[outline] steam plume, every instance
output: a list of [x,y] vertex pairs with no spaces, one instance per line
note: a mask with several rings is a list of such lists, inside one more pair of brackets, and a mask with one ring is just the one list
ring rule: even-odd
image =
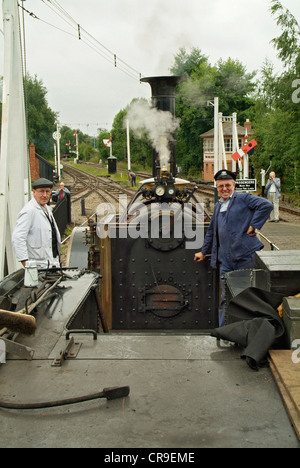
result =
[[179,128],[180,120],[167,111],[162,111],[156,108],[151,108],[147,101],[135,101],[130,107],[127,113],[127,118],[129,121],[130,128],[134,133],[136,137],[140,138],[146,133],[148,137],[151,141],[160,158],[161,167],[168,164],[170,157],[169,143],[172,138],[172,134]]

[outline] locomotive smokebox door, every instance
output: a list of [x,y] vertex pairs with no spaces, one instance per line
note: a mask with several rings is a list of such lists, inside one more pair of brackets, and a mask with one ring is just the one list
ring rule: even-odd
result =
[[[171,216],[169,233],[159,231],[159,236],[155,236],[155,229],[150,225],[156,215],[151,214],[150,204],[143,215],[139,217],[139,226],[129,221],[120,224],[117,215],[108,223],[102,225],[102,232],[106,232],[106,238],[101,239],[101,272],[102,278],[101,293],[103,306],[107,321],[113,330],[209,330],[218,326],[219,281],[217,270],[211,268],[209,258],[200,263],[194,263],[194,255],[201,247],[193,248],[194,239],[186,237],[182,227],[181,235],[174,235],[174,221]],[[208,227],[208,223],[199,225],[192,214],[190,220],[190,227],[187,222],[184,230],[191,232],[196,229],[202,230],[202,239]],[[162,221],[162,213],[159,220]]]

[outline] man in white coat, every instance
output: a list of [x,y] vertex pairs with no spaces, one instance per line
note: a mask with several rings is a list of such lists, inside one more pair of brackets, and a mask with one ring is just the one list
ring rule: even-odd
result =
[[17,222],[12,237],[12,243],[18,260],[25,266],[27,260],[36,260],[38,268],[42,269],[50,267],[59,267],[60,263],[59,256],[61,244],[61,237],[56,222],[48,205],[51,195],[52,182],[43,178],[34,181],[32,188],[33,190],[33,198],[24,207],[18,215]]

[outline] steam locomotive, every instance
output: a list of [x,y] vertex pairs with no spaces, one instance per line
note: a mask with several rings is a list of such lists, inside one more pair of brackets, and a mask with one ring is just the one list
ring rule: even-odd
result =
[[[107,215],[99,221],[90,220],[87,241],[90,246],[88,258],[88,268],[101,273],[101,301],[108,328],[114,330],[210,330],[218,325],[219,280],[217,271],[209,266],[209,258],[200,264],[194,262],[194,253],[201,248],[210,220],[202,205],[198,203],[195,194],[195,188],[187,181],[176,177],[175,139],[172,134],[168,145],[169,155],[165,164],[161,163],[161,155],[153,148],[153,177],[142,182],[141,186],[123,213]],[[183,77],[154,77],[142,79],[152,86],[152,103],[158,110],[175,114],[175,88]]]

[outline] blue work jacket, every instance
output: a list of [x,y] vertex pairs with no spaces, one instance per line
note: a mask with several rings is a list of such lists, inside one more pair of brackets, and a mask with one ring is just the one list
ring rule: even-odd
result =
[[[232,260],[237,261],[250,255],[256,251],[261,250],[264,246],[256,236],[251,236],[247,235],[247,231],[250,225],[256,229],[261,229],[265,223],[273,209],[273,205],[266,199],[247,193],[240,193],[234,192],[230,199],[226,215],[226,224],[231,248]],[[221,206],[218,202],[215,206],[213,215],[207,232],[201,250],[204,255],[211,254],[211,266],[216,268],[218,260],[218,244],[217,221]]]

